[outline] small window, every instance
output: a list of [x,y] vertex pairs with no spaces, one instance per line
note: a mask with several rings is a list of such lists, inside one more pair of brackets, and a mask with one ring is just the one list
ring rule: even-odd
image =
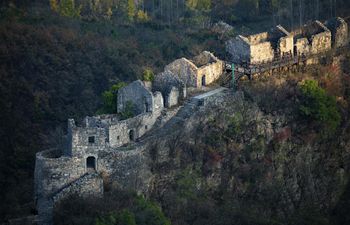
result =
[[88,138],[88,142],[91,144],[95,143],[95,136],[91,136]]
[[146,126],[145,124],[145,130],[149,129],[148,128],[147,124]]
[[117,136],[117,140],[120,140],[120,136]]

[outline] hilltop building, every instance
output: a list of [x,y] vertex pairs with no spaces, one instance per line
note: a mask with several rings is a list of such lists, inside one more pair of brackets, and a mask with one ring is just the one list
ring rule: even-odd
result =
[[[174,115],[159,119],[165,109],[178,105],[180,99],[186,99],[186,86],[198,87],[211,83],[220,76],[223,71],[223,63],[207,51],[194,58],[193,62],[185,59],[178,60],[166,67],[165,71],[157,76],[154,84],[137,80],[118,90],[117,97],[117,110],[116,114],[86,117],[80,125],[73,119],[68,119],[67,144],[61,149],[53,149],[37,153],[35,169],[35,200],[39,215],[39,225],[47,225],[52,224],[52,214],[55,203],[72,194],[102,196],[104,191],[104,179],[115,180],[120,188],[127,187],[146,192],[151,178],[150,170],[144,162],[146,160],[143,152],[147,146],[137,145],[137,141],[158,124],[158,127],[170,120]],[[124,112],[132,113],[132,118],[123,117]]]
[[226,48],[233,62],[239,64],[258,65],[282,59],[286,56],[290,58],[303,56],[314,55],[327,52],[333,48],[337,48],[342,47],[348,44],[348,24],[340,17],[328,20],[324,24],[317,20],[307,24],[296,30],[289,32],[280,25],[277,26],[269,32],[265,32],[248,36],[239,35],[226,43]]
[[224,67],[224,63],[216,57],[210,52],[205,51],[190,60],[185,58],[178,59],[171,63],[165,67],[165,71],[171,72],[177,76],[186,86],[199,88],[210,84],[217,80],[222,73]]
[[265,32],[245,37],[246,36],[239,35],[235,38],[231,40],[227,43],[227,50],[232,56],[233,62],[238,63],[258,64],[266,62],[273,61],[275,55],[282,56],[285,54],[293,54],[293,36],[288,32],[281,26],[277,26],[269,32]]

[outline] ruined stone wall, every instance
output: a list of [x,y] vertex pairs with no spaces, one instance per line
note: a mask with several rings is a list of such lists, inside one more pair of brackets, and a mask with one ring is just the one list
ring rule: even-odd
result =
[[35,200],[39,216],[38,225],[52,225],[52,216],[54,204],[60,200],[72,194],[76,194],[82,196],[92,195],[96,197],[103,195],[103,180],[100,175],[102,172],[107,177],[111,178],[115,184],[122,188],[132,188],[140,192],[147,191],[149,180],[151,176],[141,148],[137,148],[131,149],[120,149],[117,151],[110,149],[101,150],[96,154],[97,172],[87,171],[85,158],[71,157],[61,157],[57,158],[57,151],[46,151],[38,153],[36,158],[35,175]]
[[141,193],[147,193],[152,176],[151,171],[148,165],[148,161],[149,159],[145,153],[147,146],[145,145],[138,145],[130,148],[128,147],[122,148],[117,151],[105,152],[107,151],[100,152],[99,157],[99,167],[101,172],[106,175],[108,180],[109,180],[113,183],[109,184],[120,188],[128,189],[132,189],[137,191]]
[[117,110],[120,113],[124,111],[126,107],[129,102],[133,103],[134,113],[137,115],[145,112],[152,111],[153,107],[153,99],[152,92],[146,88],[142,82],[142,81],[138,80],[133,82],[127,86],[122,88],[118,91],[118,95]]
[[69,196],[70,195],[76,195],[84,197],[88,196],[101,197],[103,196],[104,189],[103,188],[103,180],[101,176],[99,174],[95,173],[88,173],[90,174],[86,174],[79,179],[73,182],[72,183],[61,190],[57,194],[53,196],[53,202],[55,203]]
[[295,54],[298,55],[306,55],[310,53],[310,47],[309,42],[307,38],[300,38],[296,40],[295,46],[296,50]]
[[253,64],[260,64],[258,63],[273,61],[274,57],[274,51],[270,42],[265,42],[254,45],[252,45],[250,46],[251,56],[250,63]]
[[186,86],[196,86],[197,76],[197,69],[198,69],[195,65],[195,64],[188,60],[184,58],[183,58],[176,60],[165,67],[164,71],[169,71],[176,75],[183,81]]
[[165,102],[165,106],[168,108],[169,108],[178,104],[178,102],[180,94],[178,88],[174,87],[172,87],[166,98]]
[[330,50],[331,48],[331,33],[330,31],[326,31],[312,36],[311,47],[312,48],[310,50],[311,54],[315,54],[325,52]]
[[278,42],[278,47],[280,54],[281,57],[286,54],[291,54],[293,57],[294,53],[294,41],[293,36],[290,35],[290,36],[280,38]]
[[72,154],[70,154],[74,157],[80,157],[89,155],[94,154],[101,149],[103,149],[109,145],[108,141],[108,135],[106,129],[102,127],[75,127],[72,131],[72,139],[71,137],[72,143]]
[[249,42],[253,45],[261,43],[266,42],[269,37],[269,33],[268,32],[264,32],[262,33],[251,35],[248,37]]
[[179,91],[179,99],[183,99],[182,100],[186,98],[186,86],[182,80],[176,75],[174,74],[170,71],[164,71],[163,73],[157,74],[153,83],[153,91],[157,91],[161,92],[165,103],[165,107],[167,107],[167,97],[170,93],[173,87],[176,87]]
[[248,42],[247,38],[246,38],[242,36],[237,36],[236,38],[229,40],[226,44],[226,51],[230,53],[232,61],[235,63],[250,62],[250,46]]
[[110,146],[114,148],[119,147],[126,144],[136,140],[143,135],[152,128],[155,123],[162,112],[158,110],[150,113],[145,113],[129,119],[120,121],[117,123],[109,127],[109,134]]
[[345,21],[344,19],[337,17],[339,18],[333,18],[327,21],[326,22],[325,24],[332,34],[332,47],[337,47],[335,48],[346,46],[349,42],[348,36],[349,34],[348,25]]
[[76,157],[67,157],[63,156],[59,157],[52,157],[53,154],[59,154],[57,150],[51,150],[37,153],[36,158],[34,177],[35,185],[35,199],[44,198],[56,192],[62,188],[66,185],[74,181],[83,175],[86,171],[85,159]]
[[202,77],[205,76],[205,85],[208,85],[214,82],[220,77],[223,72],[224,67],[224,63],[221,61],[219,60],[217,61],[201,67],[197,70],[197,76],[196,87],[201,87],[202,85]]

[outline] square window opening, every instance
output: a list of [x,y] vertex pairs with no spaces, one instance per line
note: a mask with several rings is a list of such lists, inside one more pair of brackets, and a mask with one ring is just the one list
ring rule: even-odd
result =
[[95,136],[91,136],[88,138],[88,142],[91,144],[95,143]]

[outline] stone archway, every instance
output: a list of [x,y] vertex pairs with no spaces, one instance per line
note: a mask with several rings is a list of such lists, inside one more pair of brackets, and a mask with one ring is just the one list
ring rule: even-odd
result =
[[96,171],[96,158],[94,156],[90,156],[86,158],[86,169],[89,171]]

